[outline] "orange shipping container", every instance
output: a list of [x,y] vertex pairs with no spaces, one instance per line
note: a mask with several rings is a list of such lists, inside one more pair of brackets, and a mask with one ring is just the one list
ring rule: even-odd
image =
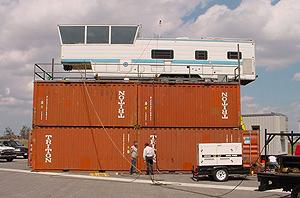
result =
[[176,83],[172,84],[160,83],[137,83],[133,82],[123,83],[110,83],[88,82],[84,84],[80,82],[35,82],[34,89],[33,118],[33,125],[36,126],[101,126],[101,122],[108,127],[131,127],[135,126],[146,127],[233,127],[238,128],[240,124],[240,88],[238,84],[206,84]]
[[243,162],[245,167],[249,167],[252,165],[250,164],[255,164],[259,162],[260,162],[260,155],[261,157],[260,148],[260,138],[259,131],[243,131]]
[[[58,127],[43,127],[39,128],[34,128],[31,138],[32,150],[30,158],[33,170],[103,170],[128,171],[130,166],[130,147],[135,139],[139,145],[138,168],[144,170],[145,166],[142,157],[143,144],[147,142],[154,144],[156,149],[156,168],[161,171],[190,171],[193,165],[196,165],[196,145],[200,143],[248,142],[248,139],[243,138],[243,134],[241,130],[227,129],[223,129],[171,128],[146,128],[142,129],[124,128],[107,128],[105,133],[103,128]],[[253,147],[251,153],[259,153],[259,146],[257,148],[258,134],[254,131],[250,136]],[[250,159],[247,153],[248,148],[243,146],[244,157]],[[253,163],[256,157],[254,156],[251,158]]]
[[[102,126],[94,110],[96,110],[104,126],[134,126],[137,122],[137,117],[136,84],[120,84],[84,83],[40,82],[34,82],[34,89],[33,112],[33,126]],[[93,106],[90,101],[91,99],[93,103]]]
[[138,89],[139,93],[139,103],[142,107],[139,108],[139,125],[147,127],[152,127],[156,126],[161,127],[239,127],[240,123],[240,94],[239,85],[235,84],[153,84],[141,84]]

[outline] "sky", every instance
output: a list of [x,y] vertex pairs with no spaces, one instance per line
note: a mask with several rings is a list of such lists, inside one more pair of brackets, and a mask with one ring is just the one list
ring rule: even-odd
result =
[[[275,112],[287,114],[289,121],[289,130],[298,130],[298,120],[300,120],[300,0],[294,0],[173,0],[112,0],[108,1],[98,0],[54,0],[48,1],[44,0],[0,0],[0,67],[1,71],[0,82],[0,134],[8,125],[17,132],[23,124],[31,126],[32,108],[33,74],[33,64],[39,62],[50,62],[52,57],[59,61],[60,48],[57,30],[57,24],[142,24],[143,37],[151,37],[159,33],[164,37],[188,37],[192,38],[211,37],[242,38],[251,38],[255,40],[256,46],[256,70],[259,78],[250,84],[243,87],[241,92],[242,108],[242,113],[264,113]],[[159,20],[162,20],[162,26],[158,25]]]

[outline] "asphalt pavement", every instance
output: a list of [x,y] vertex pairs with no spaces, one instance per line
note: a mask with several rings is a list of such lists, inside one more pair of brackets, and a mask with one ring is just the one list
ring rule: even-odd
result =
[[[278,190],[271,192],[257,192],[258,183],[255,176],[247,177],[245,180],[241,181],[242,178],[232,178],[227,182],[222,183],[210,181],[209,179],[204,178],[197,182],[191,179],[191,174],[155,174],[153,183],[148,175],[135,175],[131,176],[126,173],[108,172],[106,176],[91,172],[60,172],[56,173],[52,172],[31,172],[27,164],[27,160],[21,159],[17,159],[11,162],[0,161],[0,197],[19,198],[51,198],[61,197],[68,198],[78,197],[90,198],[109,197],[113,198],[130,197],[134,198],[149,197],[170,197],[174,198],[189,197],[205,197],[244,198],[263,198],[270,197],[274,198],[285,197],[289,197],[289,195]],[[234,191],[233,189],[239,184],[240,184]]]

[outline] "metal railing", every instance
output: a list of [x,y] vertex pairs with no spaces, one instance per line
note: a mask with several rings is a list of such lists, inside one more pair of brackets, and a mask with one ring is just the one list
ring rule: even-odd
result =
[[[82,64],[80,69],[65,71],[63,65],[60,63],[55,63],[52,59],[52,63],[40,63],[34,64],[34,80],[109,80],[122,80],[126,79],[135,80],[160,80],[165,79],[191,81],[206,81],[216,82],[222,78],[227,82],[230,81],[239,82],[240,76],[239,67],[227,66],[232,68],[230,73],[216,72],[215,68],[225,68],[212,65],[167,65],[159,64],[155,65],[151,64],[128,64],[125,69],[123,64],[93,64],[89,67],[93,68],[88,70],[86,65]],[[123,72],[120,68],[124,69]]]

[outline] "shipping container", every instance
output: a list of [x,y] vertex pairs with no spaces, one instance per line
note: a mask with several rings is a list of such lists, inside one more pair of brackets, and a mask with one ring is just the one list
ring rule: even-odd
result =
[[153,84],[140,84],[138,91],[139,105],[143,105],[139,109],[138,117],[140,126],[155,127],[153,126],[164,127],[239,127],[240,123],[240,94],[239,85],[235,84]]
[[[42,82],[34,82],[33,119],[33,126],[101,126],[101,122],[106,126],[134,126],[137,122],[137,107],[136,90],[137,88],[135,84],[112,84],[90,83],[76,83]],[[98,115],[101,121],[98,120]]]
[[47,126],[60,127],[72,126],[85,127],[96,126],[117,127],[202,127],[233,127],[238,128],[240,125],[240,86],[234,83],[220,84],[196,83],[198,84],[184,83],[175,83],[171,84],[161,83],[144,83],[130,82],[124,83],[76,82],[40,82],[36,81],[34,85],[33,120],[33,126]]
[[248,130],[250,131],[243,131],[243,138],[242,142],[243,152],[243,163],[245,167],[251,167],[252,165],[260,162],[261,151],[260,148],[260,136],[259,131],[254,131]]
[[[286,115],[279,113],[275,113],[271,112],[273,113],[257,114],[251,114],[243,115],[243,121],[245,125],[247,130],[259,130],[260,132],[260,145],[262,149],[261,154],[264,158],[265,152],[264,146],[265,144],[265,132],[266,128],[269,133],[287,133],[288,131],[288,119]],[[268,144],[268,155],[275,155],[273,156],[282,155],[287,155],[288,153],[288,141],[287,137],[281,136],[283,137],[277,136]]]
[[[200,128],[143,128],[139,129],[129,128],[117,128],[75,127],[35,127],[31,138],[32,150],[30,158],[33,170],[37,171],[48,170],[97,170],[128,171],[130,167],[130,147],[136,139],[138,142],[138,168],[144,170],[145,166],[142,156],[144,144],[147,142],[154,146],[156,150],[155,165],[155,169],[162,171],[191,171],[197,160],[196,151],[196,145],[200,143],[218,143],[243,142],[243,145],[251,142],[248,147],[243,146],[245,157],[255,162],[256,155],[251,158],[247,155],[259,153],[259,147],[256,141],[258,140],[256,131],[251,133],[250,140],[243,136],[243,131],[231,129],[219,128],[212,128],[208,129]],[[245,161],[245,166],[249,165],[249,162]]]

